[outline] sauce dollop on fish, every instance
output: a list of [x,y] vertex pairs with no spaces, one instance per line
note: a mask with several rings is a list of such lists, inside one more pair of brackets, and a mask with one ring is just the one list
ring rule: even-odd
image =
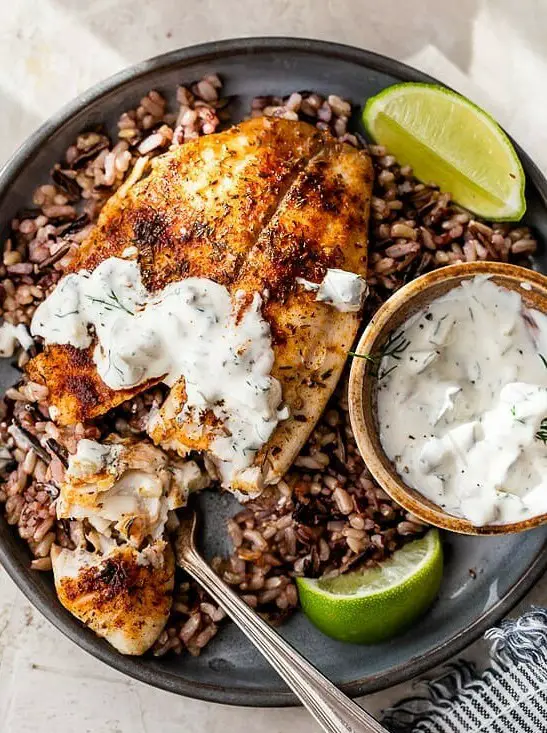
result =
[[32,334],[43,337],[47,344],[68,344],[83,350],[96,341],[93,357],[100,377],[111,389],[119,390],[159,378],[171,387],[183,376],[186,398],[181,418],[192,417],[198,431],[205,413],[212,413],[222,427],[209,449],[219,459],[222,478],[227,485],[233,475],[251,465],[257,452],[267,441],[280,420],[288,417],[288,411],[281,407],[282,392],[280,382],[270,375],[274,360],[269,326],[261,313],[262,297],[256,292],[250,302],[237,293],[233,299],[225,287],[207,278],[192,277],[171,283],[158,292],[151,295],[143,285],[139,264],[135,261],[110,256],[91,272],[85,270],[65,276],[51,294],[37,309],[31,325]]

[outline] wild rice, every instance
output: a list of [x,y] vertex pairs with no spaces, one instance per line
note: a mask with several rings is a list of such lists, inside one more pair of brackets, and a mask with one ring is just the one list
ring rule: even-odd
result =
[[[300,575],[336,575],[358,565],[373,566],[425,529],[419,521],[396,505],[375,483],[358,453],[348,419],[347,397],[342,384],[285,479],[246,506],[226,524],[235,550],[230,558],[215,558],[213,566],[247,603],[276,623],[287,617],[299,604],[294,578]],[[177,89],[178,110],[171,112],[161,92],[151,91],[118,119],[118,140],[111,140],[101,129],[82,132],[51,172],[51,181],[37,188],[32,199],[33,207],[13,218],[0,265],[0,315],[12,324],[29,323],[36,306],[48,295],[90,231],[104,203],[116,189],[122,195],[132,181],[140,177],[153,156],[201,135],[213,133],[228,116],[227,99],[222,98],[222,83],[215,74]],[[368,315],[401,284],[425,271],[448,263],[492,259],[526,264],[538,245],[527,227],[478,221],[452,202],[449,195],[414,179],[410,167],[400,165],[382,146],[370,145],[376,176],[371,206]],[[97,439],[114,429],[121,435],[142,435],[150,408],[162,404],[165,388],[156,387],[128,402],[98,423],[59,428],[50,418],[45,387],[23,380],[18,386],[9,388],[0,404],[0,499],[7,520],[27,542],[32,555],[31,569],[51,571],[50,551],[53,542],[72,548],[86,544],[81,522],[55,520],[55,503],[67,458],[82,437]],[[225,615],[192,580],[184,579],[177,584],[170,622],[152,650],[157,657],[169,652],[197,654],[215,636]],[[365,143],[347,130],[352,105],[336,95],[323,96],[313,92],[294,92],[288,96],[255,97],[250,114],[305,120],[357,147]],[[22,350],[16,358],[20,368],[31,356]],[[216,470],[206,458],[203,465],[215,480]]]

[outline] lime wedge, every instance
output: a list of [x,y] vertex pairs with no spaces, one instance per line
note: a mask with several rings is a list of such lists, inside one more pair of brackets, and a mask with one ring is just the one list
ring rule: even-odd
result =
[[377,567],[354,571],[331,579],[318,579],[298,578],[297,583],[301,605],[309,620],[328,636],[343,641],[355,643],[376,643],[391,638],[408,627],[428,609],[438,593],[443,573],[443,560],[442,547],[438,531],[432,528],[424,537],[408,543]]
[[516,221],[523,216],[526,206],[524,194],[525,179],[523,170],[513,145],[498,124],[485,112],[465,98],[443,87],[427,84],[403,83],[389,87],[367,101],[363,114],[364,126],[374,141],[386,147],[401,165],[411,165],[416,177],[425,183],[434,182],[444,191],[449,192],[457,203],[482,217],[493,220]]

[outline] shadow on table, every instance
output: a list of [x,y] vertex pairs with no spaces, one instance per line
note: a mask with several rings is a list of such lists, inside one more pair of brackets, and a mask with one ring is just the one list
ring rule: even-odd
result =
[[147,3],[136,3],[132,0],[98,0],[90,4],[71,0],[52,0],[66,13],[71,15],[125,56],[128,64],[181,46],[222,38],[256,35],[284,35],[321,38],[351,44],[403,59],[430,44],[435,45],[454,63],[465,71],[470,63],[473,20],[484,0],[460,0],[456,3],[440,3],[436,0],[421,0],[417,4],[398,0],[234,0],[158,0]]

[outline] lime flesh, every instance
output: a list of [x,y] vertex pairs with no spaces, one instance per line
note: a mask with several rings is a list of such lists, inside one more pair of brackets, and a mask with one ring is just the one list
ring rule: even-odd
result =
[[485,112],[465,98],[443,87],[428,84],[404,83],[389,87],[367,101],[363,113],[363,123],[370,136],[395,156],[401,165],[410,165],[418,179],[427,183],[434,182],[444,191],[449,192],[457,203],[481,217],[494,220],[517,221],[523,216],[526,206],[524,194],[525,176],[516,152],[508,137],[494,120]]
[[442,580],[443,566],[442,547],[438,531],[432,528],[424,537],[408,543],[377,567],[353,571],[331,579],[318,579],[298,578],[297,583],[301,605],[309,620],[328,636],[346,642],[371,644],[386,640],[400,633],[414,623],[428,608],[436,597]]

